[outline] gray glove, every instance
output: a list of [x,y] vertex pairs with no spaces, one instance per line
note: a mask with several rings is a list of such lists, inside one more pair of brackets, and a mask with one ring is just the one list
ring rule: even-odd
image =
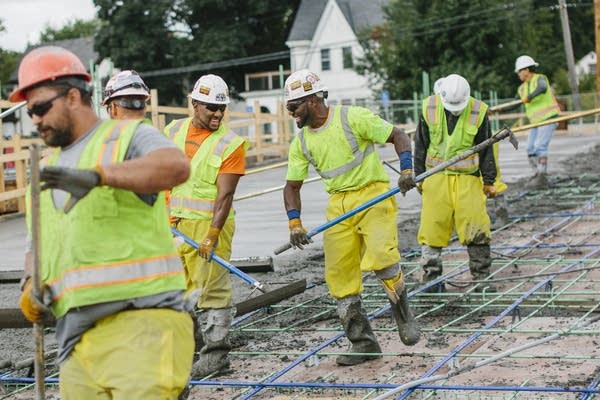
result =
[[81,169],[62,167],[55,167],[52,166],[43,168],[40,172],[40,180],[42,183],[41,190],[52,189],[58,189],[63,190],[71,194],[63,209],[65,213],[69,212],[72,208],[79,200],[87,195],[94,187],[99,186],[102,182],[102,170],[99,166],[94,169]]
[[411,169],[406,169],[401,171],[400,176],[398,180],[398,186],[400,190],[400,191],[403,195],[410,190],[416,186],[413,176],[413,170]]

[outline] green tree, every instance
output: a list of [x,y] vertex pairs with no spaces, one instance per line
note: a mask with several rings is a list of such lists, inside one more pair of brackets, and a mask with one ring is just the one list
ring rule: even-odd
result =
[[[0,98],[6,98],[9,94],[7,90],[6,84],[9,80],[11,75],[16,68],[21,57],[21,53],[0,48],[0,87],[1,89],[0,94]],[[1,19],[0,20],[0,36],[5,32],[5,28]]]
[[71,21],[70,21],[64,26],[60,28],[54,28],[47,24],[40,36],[40,43],[45,43],[54,41],[79,38],[83,37],[94,36],[98,31],[100,27],[100,21],[96,19],[86,21],[84,20],[76,19]]
[[[157,0],[152,2],[139,0],[94,0],[103,27],[96,37],[96,49],[102,57],[110,57],[118,68],[133,68],[141,72],[188,66],[274,52],[286,49],[284,43],[300,0],[255,0],[251,2],[240,0]],[[188,91],[199,76],[209,72],[222,75],[234,91],[242,89],[244,73],[256,70],[276,69],[281,60],[240,67],[234,62],[224,68],[144,78],[151,86],[159,89],[161,102],[184,102]]]
[[[432,80],[451,73],[458,73],[468,78],[472,89],[485,93],[495,89],[500,97],[514,97],[519,81],[514,71],[514,61],[520,54],[530,54],[540,63],[540,70],[550,76],[566,63],[558,8],[554,0],[528,0],[506,3],[489,0],[434,0],[427,2],[416,0],[392,0],[385,8],[386,22],[375,29],[361,34],[361,42],[366,51],[357,69],[364,74],[369,74],[396,98],[412,98],[413,92],[421,92],[421,71],[428,71]],[[576,57],[581,57],[593,48],[593,16],[588,5],[581,0],[569,2],[578,6],[569,8],[570,23]]]

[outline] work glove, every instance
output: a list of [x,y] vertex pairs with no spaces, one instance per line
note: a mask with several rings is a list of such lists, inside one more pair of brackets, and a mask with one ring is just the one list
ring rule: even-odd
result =
[[417,182],[416,184],[416,188],[419,194],[422,194],[422,190],[424,189],[422,189],[423,183],[421,182]]
[[303,246],[312,243],[312,239],[308,237],[306,229],[302,225],[300,218],[294,218],[289,220],[290,242],[293,248],[303,249]]
[[411,169],[405,169],[401,171],[398,181],[398,186],[402,194],[405,195],[405,193],[416,186],[415,181],[414,183],[413,170]]
[[484,184],[483,189],[485,195],[489,198],[494,198],[497,194],[497,192],[494,186],[495,185],[488,185]]
[[33,288],[32,279],[28,278],[25,282],[23,286],[23,290],[20,297],[19,301],[19,305],[21,310],[23,314],[30,322],[34,323],[38,323],[43,320],[44,314],[47,310],[47,307],[40,302],[33,294]]
[[105,181],[102,167],[97,166],[93,169],[81,169],[62,167],[49,166],[42,169],[40,173],[40,179],[42,183],[41,190],[52,189],[58,189],[66,191],[71,194],[64,207],[64,212],[68,213],[79,200],[87,195],[94,187],[103,185]]
[[217,245],[218,239],[221,229],[211,226],[205,238],[201,242],[198,250],[201,257],[208,261],[210,261],[213,253]]

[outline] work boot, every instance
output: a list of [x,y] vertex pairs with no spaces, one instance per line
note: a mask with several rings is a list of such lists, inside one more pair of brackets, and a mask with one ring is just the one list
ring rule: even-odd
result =
[[548,187],[548,183],[547,174],[545,173],[538,173],[538,174],[534,176],[531,180],[529,184],[532,189],[544,189]]
[[[232,308],[223,308],[221,309],[209,309],[202,315],[198,319],[198,326],[200,333],[196,332],[196,346],[201,345],[198,361],[193,364],[191,375],[192,379],[200,379],[210,374],[228,372],[230,368],[230,363],[228,355],[231,349],[231,345],[229,341],[228,335],[232,319]],[[203,325],[201,319],[205,317],[205,329],[201,329]]]
[[[474,280],[485,280],[490,274],[490,269],[492,261],[491,256],[490,248],[489,244],[469,244],[467,247],[469,258],[469,265],[471,274]],[[496,287],[490,283],[479,283],[475,285],[474,292],[483,292],[484,288],[487,288],[485,292],[496,292],[498,291]]]
[[[436,247],[425,245],[423,245],[421,251],[421,258],[420,263],[424,271],[422,282],[423,285],[438,278],[442,275],[443,268],[441,256],[441,247]],[[441,282],[428,288],[423,291],[425,293],[441,293],[446,291],[445,284],[442,282]]]
[[228,339],[226,339],[216,342],[207,341],[200,352],[199,359],[193,364],[191,374],[191,379],[201,379],[209,375],[215,374],[223,374],[230,371],[230,361],[228,355],[231,349],[231,346]]
[[409,307],[406,289],[402,280],[402,276],[395,284],[389,288],[387,282],[382,281],[390,302],[392,313],[397,324],[400,338],[403,343],[408,346],[416,345],[420,338],[420,330]]
[[529,164],[535,176],[537,174],[538,170],[538,157],[534,155],[528,155],[528,158]]
[[351,343],[348,353],[377,353],[375,354],[353,354],[341,355],[336,358],[336,363],[339,365],[350,366],[360,364],[370,360],[381,358],[381,349],[373,332],[366,314],[362,306],[359,296],[351,296],[338,300],[338,314],[347,338]]

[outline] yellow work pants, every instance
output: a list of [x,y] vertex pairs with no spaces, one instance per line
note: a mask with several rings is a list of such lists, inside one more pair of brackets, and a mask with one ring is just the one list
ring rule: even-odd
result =
[[146,399],[151,400],[176,400],[179,394],[187,384],[191,370],[194,347],[193,324],[189,314],[167,309],[139,309],[119,312],[99,320],[94,327],[85,332],[69,357],[60,367],[60,395],[62,400],[80,400],[84,399],[117,400]]
[[[232,306],[232,289],[229,271],[213,261],[208,262],[199,255],[198,250],[185,243],[177,247],[185,268],[187,285],[187,291],[201,288],[201,295],[198,301],[198,308],[202,309],[215,308],[227,308]],[[175,226],[180,231],[199,243],[206,237],[211,224],[211,220],[181,219]],[[225,223],[220,233],[215,253],[217,255],[225,260],[229,260],[231,256],[231,246],[235,229],[235,223],[233,218],[228,218]]]
[[437,173],[425,179],[422,188],[422,206],[418,238],[419,244],[435,247],[443,247],[447,246],[454,228],[462,245],[477,244],[489,244],[490,236],[490,220],[486,210],[486,198],[483,192],[482,181],[480,177],[471,175],[447,175],[443,173]]
[[[381,270],[397,263],[400,259],[398,248],[397,225],[397,207],[395,198],[392,196],[324,231],[325,277],[331,296],[337,299],[359,294],[363,291],[362,280],[362,272]],[[327,220],[331,220],[389,190],[388,182],[377,182],[359,190],[332,194],[329,198],[326,213]]]

